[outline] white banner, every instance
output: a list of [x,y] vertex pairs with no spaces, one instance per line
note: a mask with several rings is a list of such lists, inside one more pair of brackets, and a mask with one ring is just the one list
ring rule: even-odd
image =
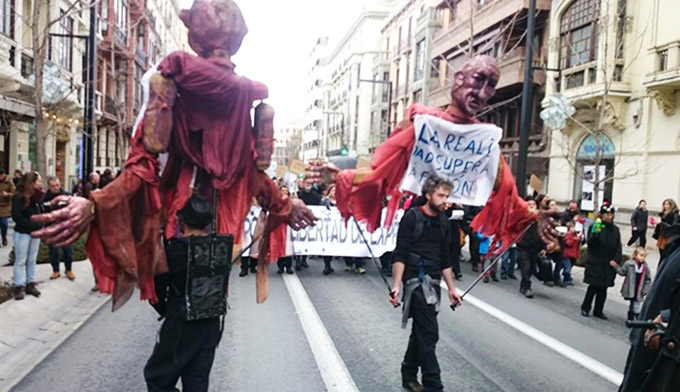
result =
[[449,180],[453,185],[450,202],[467,205],[484,206],[491,195],[497,174],[499,161],[499,142],[502,136],[502,129],[492,124],[455,124],[440,118],[427,115],[417,115],[414,120],[415,144],[409,162],[408,168],[400,186],[401,190],[420,195],[423,184],[429,175],[436,174]]
[[[594,184],[595,180],[595,165],[585,165],[583,168],[582,193],[581,198],[581,209],[585,211],[594,211],[594,192],[595,188]],[[600,205],[602,204],[604,197],[604,191],[605,183],[601,182],[599,186],[598,197]],[[598,166],[599,172],[599,179],[602,180],[606,174],[606,167],[603,165]]]
[[[329,208],[318,206],[309,206],[318,219],[316,226],[295,232],[288,226],[287,254],[292,255],[344,256],[353,257],[370,257],[370,253],[353,219],[349,219],[347,226],[336,207]],[[372,234],[367,231],[364,225],[360,224],[361,229],[373,252],[374,257],[378,257],[395,249],[399,223],[403,214],[400,209],[397,214],[391,227],[387,230],[383,225]],[[259,207],[252,207],[244,224],[244,233],[243,246],[249,246],[255,233],[257,218],[261,210]],[[246,252],[243,256],[248,256],[250,252]],[[385,211],[383,210],[383,220]]]

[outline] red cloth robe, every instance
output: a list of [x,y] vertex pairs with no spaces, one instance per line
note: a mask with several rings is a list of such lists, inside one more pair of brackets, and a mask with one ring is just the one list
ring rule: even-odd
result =
[[263,173],[255,168],[256,151],[250,112],[254,101],[267,98],[266,86],[236,75],[230,61],[222,59],[205,59],[182,52],[174,52],[165,58],[158,67],[162,75],[172,79],[177,85],[178,95],[173,111],[173,126],[167,165],[161,179],[157,156],[146,151],[143,144],[143,131],[139,128],[131,141],[130,153],[122,175],[102,190],[91,194],[91,198],[96,204],[96,215],[89,234],[87,249],[101,292],[113,294],[114,310],[122,306],[131,295],[135,286],[139,287],[142,299],[157,301],[153,283],[153,277],[159,257],[163,255],[160,238],[161,220],[165,218],[164,233],[168,239],[177,233],[176,214],[187,201],[192,192],[190,186],[195,165],[199,170],[197,191],[210,201],[213,187],[219,191],[218,220],[218,232],[233,234],[236,244],[240,243],[244,220],[249,210],[251,198],[256,197],[259,205],[269,212],[267,227],[261,247],[260,254],[269,261],[270,233],[281,224],[289,222],[292,210],[291,201],[283,199],[275,184]]
[[[360,182],[358,186],[353,185],[356,170],[349,170],[341,172],[338,177],[336,192],[340,213],[346,220],[352,215],[356,220],[365,222],[370,233],[381,226],[381,207],[385,196],[389,198],[385,223],[388,227],[392,222],[402,196],[399,186],[408,167],[409,160],[415,143],[415,134],[413,120],[416,115],[425,114],[441,118],[456,124],[464,124],[479,123],[476,119],[468,117],[452,105],[446,110],[415,104],[406,109],[405,118],[408,122],[400,124],[385,142],[377,148],[371,161],[372,172]],[[473,229],[487,237],[495,235],[494,244],[502,243],[501,251],[508,247],[535,218],[535,215],[528,212],[526,202],[519,197],[511,171],[501,154],[502,171],[498,174],[502,176],[499,186],[495,189],[485,207],[472,222]]]

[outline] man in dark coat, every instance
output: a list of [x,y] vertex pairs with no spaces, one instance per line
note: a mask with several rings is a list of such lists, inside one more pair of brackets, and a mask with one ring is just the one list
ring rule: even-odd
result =
[[[680,291],[680,249],[676,249],[658,269],[654,282],[643,304],[640,316],[640,320],[651,320],[661,315],[670,316],[676,320],[674,325],[670,325],[666,337],[675,337],[677,343],[678,312],[674,312],[671,308],[678,308],[678,291]],[[648,375],[660,353],[646,345],[645,331],[641,329],[632,329],[630,336],[631,345],[624,372],[624,379],[619,392],[639,392],[646,379],[653,381]],[[678,359],[677,355],[678,345],[672,351],[676,351],[674,359]],[[673,387],[677,389],[677,384],[673,384]],[[663,365],[664,368],[671,365]]]
[[632,246],[639,238],[639,246],[644,248],[646,245],[646,233],[648,225],[648,211],[646,208],[646,200],[641,200],[637,208],[633,212],[630,219],[631,225],[632,234],[626,246]]
[[[669,312],[662,312],[654,322],[668,322],[668,327],[663,337],[652,338],[647,346],[653,349],[660,349],[659,353],[642,387],[641,391],[646,392],[666,392],[677,391],[678,385],[680,385],[680,276],[676,281],[673,304]],[[680,253],[676,252],[671,257],[680,258]],[[651,334],[655,330],[648,330],[647,334]]]
[[[50,275],[50,279],[53,280],[60,277],[59,258],[59,249],[62,249],[64,257],[65,273],[66,277],[71,281],[75,280],[75,276],[72,271],[73,249],[71,245],[69,245],[59,248],[53,245],[49,245],[50,262],[54,272]],[[63,189],[60,182],[60,179],[56,177],[50,177],[48,181],[48,190],[43,197],[42,202],[45,203],[50,203],[55,197],[63,195],[67,196],[71,195]]]
[[619,228],[613,223],[615,207],[604,203],[600,209],[600,216],[596,222],[591,228],[589,237],[587,242],[588,248],[584,281],[589,285],[580,311],[584,317],[588,317],[592,306],[593,298],[595,301],[594,316],[601,319],[608,320],[603,311],[608,287],[613,287],[616,275],[616,271],[610,267],[610,261],[614,261],[621,265],[622,252],[621,238]]

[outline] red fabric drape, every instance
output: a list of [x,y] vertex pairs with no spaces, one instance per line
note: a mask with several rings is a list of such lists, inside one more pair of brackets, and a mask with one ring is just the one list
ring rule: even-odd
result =
[[179,96],[173,109],[173,126],[167,166],[161,181],[157,156],[149,153],[144,149],[142,129],[137,129],[123,174],[101,191],[93,192],[91,197],[97,208],[95,220],[91,227],[87,248],[101,291],[113,294],[114,310],[122,306],[131,295],[135,286],[141,289],[141,299],[157,301],[153,284],[153,275],[159,258],[161,218],[166,216],[165,235],[170,238],[177,233],[176,214],[187,201],[191,193],[190,185],[195,165],[207,177],[198,190],[210,201],[212,187],[219,189],[218,232],[232,234],[240,244],[244,218],[249,210],[252,197],[257,197],[262,207],[271,213],[260,254],[269,256],[269,245],[278,246],[278,239],[268,239],[270,233],[280,225],[290,220],[292,208],[289,201],[283,200],[275,184],[253,166],[256,158],[250,112],[254,100],[266,98],[267,90],[265,86],[235,75],[231,62],[223,59],[206,60],[181,52],[174,52],[159,65],[160,72],[177,83]]

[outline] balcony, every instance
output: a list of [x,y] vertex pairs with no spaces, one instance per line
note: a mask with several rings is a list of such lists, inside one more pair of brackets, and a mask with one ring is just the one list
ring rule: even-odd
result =
[[[562,71],[561,78],[557,78],[557,84],[563,94],[572,100],[581,100],[586,101],[596,99],[600,97],[607,91],[607,95],[612,98],[619,97],[626,98],[631,96],[631,86],[623,80],[621,75],[614,72],[614,77],[611,81],[612,75],[608,76],[610,86],[607,89],[600,71],[601,64],[597,61],[593,61],[582,65],[572,67]],[[612,72],[624,65],[616,63]]]
[[[497,0],[490,3],[479,8],[475,15],[474,34],[476,35],[486,31],[503,21],[511,19],[517,12],[527,12],[529,5],[529,0]],[[465,42],[469,40],[470,36],[470,26],[467,19],[466,21],[455,21],[450,24],[448,28],[442,29],[435,38],[432,49],[432,54],[437,55],[445,53]],[[546,15],[550,10],[551,4],[551,0],[537,0],[536,7],[537,11],[543,11]]]
[[680,89],[680,41],[676,41],[663,48],[657,48],[657,52],[658,60],[655,64],[655,71],[647,74],[642,84],[647,88],[648,94],[655,99],[660,109],[668,116],[673,116],[676,112],[676,91]]

